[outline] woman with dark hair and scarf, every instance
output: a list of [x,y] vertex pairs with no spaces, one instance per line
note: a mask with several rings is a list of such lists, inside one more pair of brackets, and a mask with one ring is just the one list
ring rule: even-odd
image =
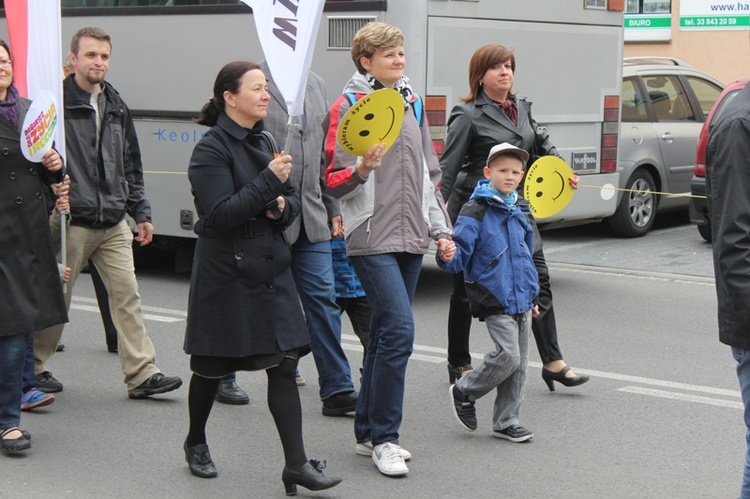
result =
[[7,452],[21,452],[31,447],[30,434],[19,428],[22,392],[22,373],[29,337],[34,331],[67,321],[67,316],[59,273],[49,229],[49,220],[44,194],[45,186],[62,181],[64,173],[62,158],[53,148],[44,154],[41,164],[30,162],[23,156],[20,142],[22,125],[31,102],[21,97],[13,83],[13,65],[9,46],[0,39],[0,179],[0,231],[3,235],[0,245],[0,333],[0,448]]

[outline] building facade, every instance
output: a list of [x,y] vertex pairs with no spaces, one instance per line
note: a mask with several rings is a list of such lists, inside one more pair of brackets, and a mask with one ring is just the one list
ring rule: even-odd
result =
[[726,84],[738,79],[750,78],[750,0],[627,0],[625,4],[624,57],[647,56],[672,57],[682,60],[694,67],[710,74]]

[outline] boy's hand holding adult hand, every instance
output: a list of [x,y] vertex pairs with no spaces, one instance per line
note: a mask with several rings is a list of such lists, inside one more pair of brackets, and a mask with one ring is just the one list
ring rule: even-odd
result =
[[456,251],[456,246],[453,241],[448,239],[443,238],[438,240],[434,243],[436,243],[438,250],[438,255],[444,263],[451,263]]

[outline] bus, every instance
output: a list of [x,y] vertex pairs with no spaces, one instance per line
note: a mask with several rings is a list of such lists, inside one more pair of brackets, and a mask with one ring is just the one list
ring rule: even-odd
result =
[[[468,91],[468,63],[473,52],[483,44],[498,43],[514,49],[517,60],[515,92],[533,102],[536,121],[546,129],[563,158],[591,189],[580,189],[566,209],[539,222],[550,226],[603,219],[615,213],[617,198],[607,187],[618,185],[617,158],[623,43],[623,11],[618,0],[326,0],[311,68],[326,81],[329,104],[334,101],[355,69],[348,52],[354,33],[367,22],[378,21],[396,25],[405,33],[406,71],[415,90],[425,97],[428,121],[436,149],[441,154],[449,111]],[[236,0],[62,0],[62,38],[65,51],[73,32],[84,26],[99,26],[112,36],[112,60],[107,79],[114,85],[132,110],[142,152],[147,197],[151,202],[156,233],[153,245],[163,248],[190,248],[196,216],[186,172],[192,149],[207,129],[192,122],[210,96],[215,75],[226,62],[240,59],[258,61],[263,58],[250,7]],[[2,23],[0,36],[7,39],[7,27]]]

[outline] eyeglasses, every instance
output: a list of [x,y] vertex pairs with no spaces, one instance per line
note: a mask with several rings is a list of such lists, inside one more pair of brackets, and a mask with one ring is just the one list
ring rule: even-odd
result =
[[8,68],[12,66],[12,61],[8,59],[0,59],[0,67],[3,67]]

